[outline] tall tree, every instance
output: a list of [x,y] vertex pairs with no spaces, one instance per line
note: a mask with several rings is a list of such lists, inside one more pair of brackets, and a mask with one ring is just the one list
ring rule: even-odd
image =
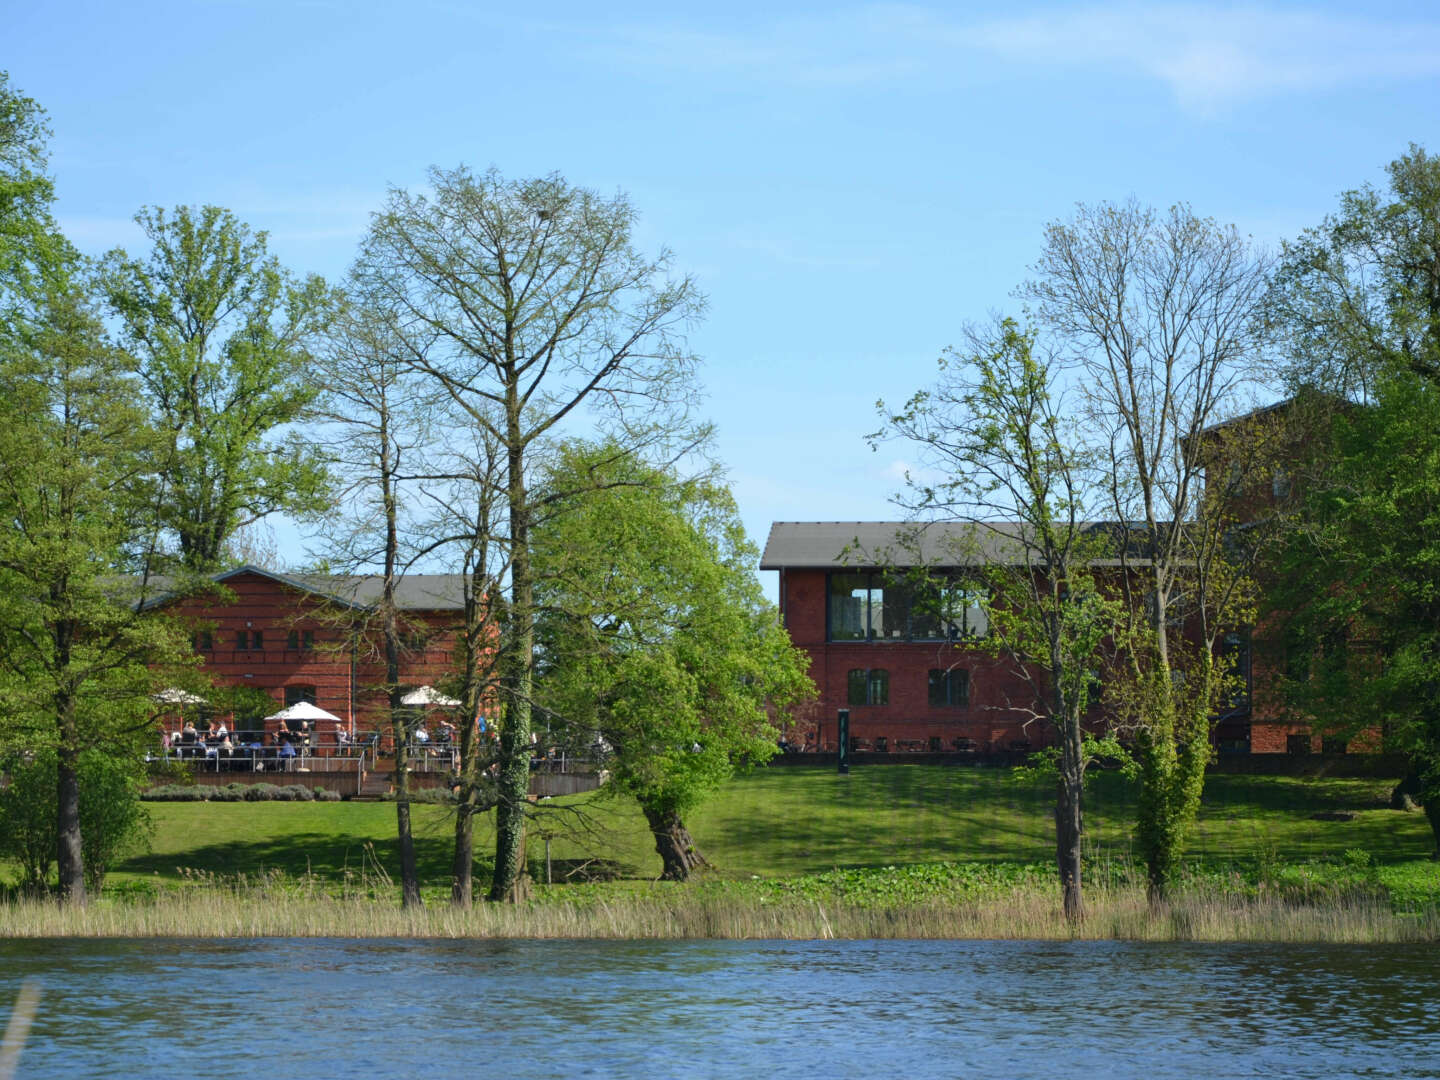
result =
[[106,342],[82,262],[55,226],[49,207],[51,187],[45,168],[43,113],[34,102],[14,92],[0,75],[0,440],[0,742],[29,754],[54,754],[59,882],[63,899],[80,905],[87,897],[80,791],[82,753],[96,747],[130,760],[138,739],[151,727],[150,695],[166,664],[186,652],[177,623],[144,611],[156,555],[153,540],[155,442],[146,417],[132,405],[136,395],[125,357]]
[[[1119,624],[1118,605],[1097,587],[1092,564],[1096,557],[1113,555],[1109,537],[1090,530],[1086,510],[1089,491],[1086,462],[1056,387],[1060,370],[1050,357],[1037,354],[1034,332],[1003,319],[990,330],[972,330],[966,351],[949,350],[942,359],[939,383],[913,396],[901,412],[886,416],[886,429],[875,437],[898,436],[917,444],[933,482],[915,482],[906,501],[920,518],[972,522],[974,549],[948,552],[944,562],[975,567],[964,579],[938,577],[924,568],[907,583],[911,597],[943,619],[958,624],[954,607],[982,597],[990,634],[957,643],[957,648],[989,650],[1008,659],[1033,692],[1033,717],[1053,727],[1057,736],[1056,860],[1066,918],[1076,922],[1084,916],[1082,877],[1083,791],[1086,770],[1100,745],[1083,724],[1098,698],[1096,676],[1105,662],[1105,648]],[[924,549],[924,520],[914,527],[916,547]]]
[[57,762],[58,867],[62,896],[71,903],[85,903],[86,893],[81,825],[80,766],[82,752],[95,747],[138,760],[137,741],[154,729],[150,695],[163,668],[189,652],[178,622],[144,611],[156,564],[153,529],[155,444],[145,416],[133,406],[134,386],[125,376],[123,358],[104,342],[99,321],[69,265],[42,267],[38,283],[43,292],[0,351],[0,661],[12,735],[29,750],[54,749]]
[[395,791],[403,907],[422,906],[411,822],[409,759],[417,716],[402,701],[406,689],[400,683],[401,660],[408,640],[395,594],[409,564],[409,548],[401,534],[406,524],[406,484],[417,470],[429,437],[425,403],[419,396],[402,347],[389,326],[370,312],[360,296],[355,296],[335,325],[320,360],[325,390],[316,414],[328,422],[326,439],[316,456],[331,464],[341,485],[340,500],[347,512],[344,526],[325,530],[330,560],[356,572],[379,569],[382,589],[378,603],[364,612],[362,625],[347,626],[355,641],[377,640],[385,670],[384,684],[395,747]]
[[705,861],[685,826],[684,817],[738,769],[767,760],[777,751],[778,727],[792,705],[813,695],[806,657],[790,644],[773,609],[763,601],[753,570],[758,554],[746,539],[728,490],[711,479],[683,482],[664,471],[640,464],[612,444],[568,446],[537,490],[544,493],[546,512],[537,522],[534,537],[542,663],[536,693],[555,727],[589,741],[598,733],[611,748],[606,762],[612,790],[635,797],[647,819],[666,880],[683,880]]
[[268,252],[265,232],[253,233],[226,209],[209,207],[145,208],[135,216],[152,245],[148,257],[138,260],[117,249],[105,259],[104,288],[120,326],[123,342],[137,359],[146,398],[169,442],[165,474],[168,489],[165,524],[175,537],[185,565],[195,572],[211,572],[224,562],[227,542],[237,529],[278,511],[301,513],[314,509],[325,490],[323,469],[307,453],[307,445],[296,433],[282,434],[284,427],[302,418],[318,390],[310,371],[314,344],[330,315],[334,300],[322,279],[313,275],[298,283]]
[[1128,614],[1123,650],[1131,688],[1129,699],[1141,781],[1137,830],[1152,899],[1164,899],[1199,804],[1210,747],[1210,719],[1226,693],[1224,672],[1213,660],[1219,635],[1250,621],[1248,578],[1232,569],[1233,506],[1203,482],[1213,459],[1206,431],[1242,406],[1245,386],[1254,381],[1264,337],[1260,312],[1268,264],[1240,234],[1179,205],[1162,214],[1133,203],[1080,206],[1073,220],[1049,225],[1042,254],[1021,292],[1071,364],[1100,453],[1099,485],[1106,493],[1108,514],[1125,534],[1117,550]]
[[1272,295],[1272,311],[1288,348],[1292,386],[1347,398],[1352,406],[1336,410],[1333,396],[1326,401],[1327,422],[1311,432],[1302,519],[1278,563],[1272,605],[1291,619],[1286,665],[1291,702],[1329,729],[1373,736],[1377,725],[1387,747],[1405,754],[1421,786],[1421,797],[1440,853],[1440,581],[1440,345],[1440,160],[1415,145],[1388,166],[1388,190],[1367,186],[1342,194],[1340,210],[1284,248]]
[[410,360],[503,448],[504,536],[508,568],[497,650],[498,686],[503,712],[498,770],[497,848],[490,900],[508,899],[520,872],[529,763],[535,646],[530,473],[536,453],[567,424],[595,418],[636,449],[672,442],[690,401],[692,361],[679,334],[704,305],[690,279],[669,277],[669,255],[644,256],[630,242],[636,213],[623,195],[605,198],[553,175],[532,180],[508,181],[493,170],[477,175],[462,167],[431,172],[432,195],[416,195],[397,189],[374,219],[356,266],[369,295],[385,306],[414,342]]

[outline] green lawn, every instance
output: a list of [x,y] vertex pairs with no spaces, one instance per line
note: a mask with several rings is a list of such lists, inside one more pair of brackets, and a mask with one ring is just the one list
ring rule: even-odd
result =
[[[846,778],[821,768],[777,768],[757,771],[732,783],[688,822],[701,849],[726,876],[788,877],[833,869],[942,861],[1047,862],[1052,858],[1051,790],[1045,785],[1015,782],[1009,770],[888,765],[859,768]],[[332,879],[363,872],[374,861],[395,874],[395,808],[389,803],[149,803],[157,830],[151,852],[129,858],[112,873],[112,883],[155,876],[171,882],[191,873],[311,872]],[[1358,848],[1383,865],[1423,859],[1431,853],[1430,833],[1423,815],[1383,809],[1390,781],[1211,776],[1190,856],[1208,861],[1337,857]],[[590,797],[546,804],[547,815],[530,829],[531,865],[543,857],[543,833],[552,833],[552,854],[556,861],[600,857],[619,862],[639,877],[659,872],[642,819],[630,802]],[[1094,778],[1087,805],[1088,846],[1096,858],[1128,858],[1132,792],[1120,776],[1103,773]],[[448,887],[452,822],[444,807],[414,807],[421,878],[431,888]],[[1309,815],[1321,810],[1354,810],[1359,816],[1351,822],[1314,822]],[[492,843],[490,816],[477,825],[476,850],[485,858]]]

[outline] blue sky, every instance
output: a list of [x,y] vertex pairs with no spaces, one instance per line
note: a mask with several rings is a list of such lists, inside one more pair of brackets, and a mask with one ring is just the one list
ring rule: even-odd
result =
[[[762,543],[771,521],[887,518],[907,460],[903,447],[867,448],[877,398],[900,401],[933,377],[936,357],[967,321],[1019,308],[1010,295],[1037,254],[1043,227],[1080,203],[1133,197],[1162,207],[1181,200],[1272,247],[1333,210],[1339,191],[1383,179],[1382,166],[1415,142],[1440,151],[1440,10],[1432,4],[730,4],[693,15],[677,4],[520,5],[332,2],[37,3],[6,2],[11,82],[50,110],[61,222],[84,251],[140,245],[130,216],[143,204],[218,203],[271,235],[272,248],[290,268],[340,278],[387,186],[423,187],[427,165],[495,166],[511,177],[558,171],[585,187],[627,190],[642,214],[640,245],[668,245],[710,298],[709,318],[693,335],[725,461],[750,534]],[[282,527],[283,556],[303,559],[299,536]]]

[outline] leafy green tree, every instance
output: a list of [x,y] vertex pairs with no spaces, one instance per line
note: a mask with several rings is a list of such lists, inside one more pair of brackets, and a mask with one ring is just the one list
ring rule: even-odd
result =
[[143,261],[116,249],[105,259],[104,290],[127,347],[138,360],[145,397],[169,443],[163,474],[166,485],[163,523],[176,539],[185,565],[194,572],[210,573],[225,561],[227,541],[241,528],[277,511],[304,514],[325,500],[325,473],[297,433],[281,434],[285,426],[302,419],[318,390],[311,371],[315,341],[330,317],[334,300],[322,279],[313,275],[298,283],[267,252],[265,232],[253,233],[226,209],[209,207],[142,210],[135,216],[153,246]]
[[1440,850],[1440,520],[1440,160],[1414,145],[1388,167],[1388,191],[1368,186],[1342,194],[1340,211],[1284,249],[1271,303],[1290,351],[1290,376],[1298,393],[1313,389],[1351,401],[1343,409],[1326,400],[1326,423],[1314,426],[1307,443],[1303,516],[1276,568],[1272,605],[1288,617],[1287,686],[1291,703],[1329,729],[1370,737],[1379,729],[1386,747],[1405,754],[1420,782],[1422,800]]
[[176,621],[146,611],[143,603],[154,587],[157,440],[145,414],[134,405],[137,395],[127,359],[106,341],[83,264],[55,226],[49,211],[50,184],[44,175],[43,118],[37,105],[0,85],[0,305],[0,559],[0,752],[55,755],[56,859],[61,896],[71,904],[87,898],[81,756],[95,750],[130,759],[153,729],[150,696],[171,665],[189,651]]
[[[966,351],[947,350],[938,384],[911,397],[903,411],[886,417],[886,429],[875,437],[898,436],[918,445],[931,482],[913,482],[908,502],[920,518],[966,521],[973,525],[972,548],[946,552],[944,563],[972,566],[963,600],[982,595],[990,633],[959,644],[1007,657],[1031,687],[1033,720],[1052,726],[1057,736],[1056,858],[1065,914],[1072,921],[1083,919],[1082,854],[1085,771],[1099,751],[1117,752],[1113,739],[1103,744],[1083,726],[1091,706],[1098,703],[1097,675],[1121,623],[1120,605],[1097,587],[1093,564],[1098,557],[1113,557],[1111,537],[1094,534],[1088,524],[1086,462],[1057,390],[1058,367],[1050,357],[1037,354],[1034,332],[1002,319],[991,331],[973,330]],[[944,620],[957,622],[947,602],[960,583],[936,576],[922,566],[906,583],[912,596]],[[915,548],[923,548],[924,520],[914,527]],[[978,558],[981,549],[1003,553],[1001,558]]]
[[1440,381],[1440,161],[1413,143],[1408,151],[1387,166],[1387,191],[1368,184],[1340,195],[1340,210],[1284,247],[1269,299],[1271,322],[1280,332],[1289,362],[1286,373],[1292,389],[1308,387],[1353,400],[1366,400],[1383,379],[1402,369],[1430,382]]
[[649,258],[631,244],[635,212],[623,194],[607,199],[555,176],[511,182],[493,171],[477,175],[462,167],[431,172],[431,195],[395,191],[373,221],[356,264],[355,277],[406,338],[411,362],[501,449],[503,463],[495,481],[504,494],[503,521],[495,541],[504,549],[496,656],[500,723],[495,869],[489,899],[510,899],[519,874],[528,785],[535,648],[535,580],[531,536],[537,510],[530,488],[537,459],[567,426],[593,420],[636,450],[653,450],[687,437],[693,358],[684,350],[683,329],[704,307],[691,280],[670,278],[668,251]]
[[683,820],[705,798],[741,768],[768,760],[777,750],[777,723],[796,702],[813,696],[805,655],[792,647],[752,573],[758,554],[745,538],[729,491],[713,480],[682,481],[665,471],[640,464],[613,444],[568,446],[543,482],[547,511],[534,532],[541,666],[536,696],[554,725],[609,744],[610,788],[637,799],[651,830],[666,880],[683,880],[704,861]]

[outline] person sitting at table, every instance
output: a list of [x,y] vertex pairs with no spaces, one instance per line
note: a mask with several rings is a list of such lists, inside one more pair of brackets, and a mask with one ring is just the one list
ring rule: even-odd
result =
[[421,745],[427,745],[430,740],[429,732],[422,726],[420,726],[415,729],[413,737],[415,742]]
[[229,736],[228,728],[222,719],[214,730],[215,737],[223,739]]
[[453,741],[455,733],[455,726],[446,719],[441,719],[438,723],[437,741],[443,743],[448,743]]
[[181,742],[184,744],[192,744],[196,742],[198,738],[198,733],[193,722],[187,720],[181,732]]

